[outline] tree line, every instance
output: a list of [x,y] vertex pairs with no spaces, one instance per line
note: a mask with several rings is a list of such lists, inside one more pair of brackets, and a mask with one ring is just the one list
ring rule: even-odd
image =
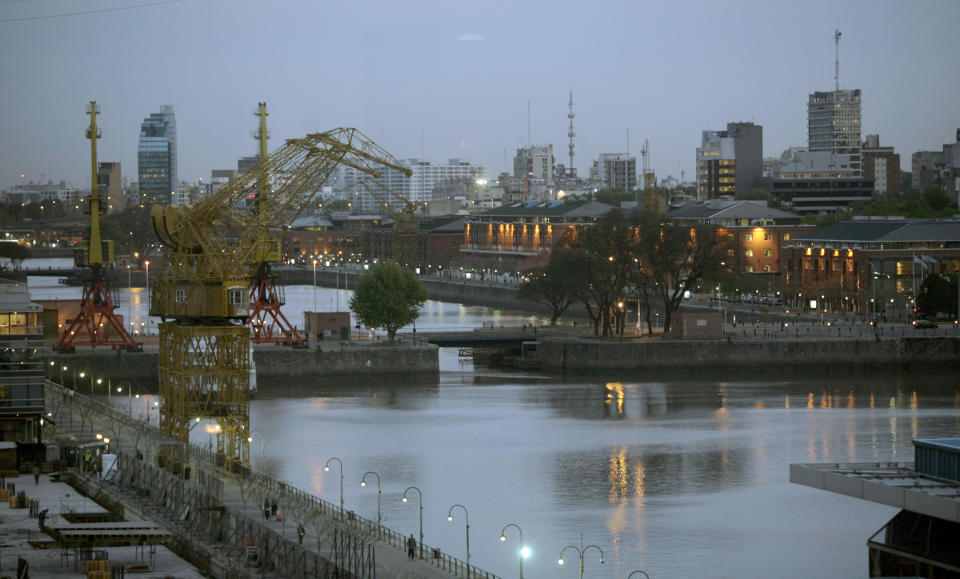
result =
[[700,280],[723,269],[727,239],[717,234],[716,228],[708,225],[684,225],[672,222],[656,212],[644,210],[625,213],[616,208],[591,226],[570,228],[553,249],[548,263],[531,274],[530,280],[520,287],[520,296],[551,307],[551,325],[574,303],[582,304],[591,320],[595,334],[605,336],[624,335],[627,302],[639,302],[649,333],[653,330],[653,305],[658,304],[664,313],[663,331],[668,332],[686,292],[695,290]]

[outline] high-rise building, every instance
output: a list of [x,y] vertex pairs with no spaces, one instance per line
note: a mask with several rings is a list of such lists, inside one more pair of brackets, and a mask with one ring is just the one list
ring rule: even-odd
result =
[[839,163],[843,170],[851,176],[862,176],[861,145],[861,91],[858,89],[823,92],[818,91],[809,95],[808,106],[808,149],[812,152],[827,151],[840,158]]
[[152,113],[141,124],[138,155],[138,169],[139,187],[141,203],[167,205],[176,201],[176,194],[179,184],[177,172],[177,148],[176,125],[173,105],[162,105],[160,113]]
[[113,213],[118,212],[123,209],[123,191],[121,169],[121,164],[118,162],[102,162],[98,164],[98,187],[101,197],[101,206],[104,213]]
[[554,161],[552,144],[546,146],[521,148],[517,149],[517,153],[514,159],[514,177],[522,179],[540,180],[551,183],[554,175]]
[[879,135],[868,135],[862,146],[862,165],[864,178],[874,182],[874,194],[895,193],[901,191],[900,155],[895,152],[893,147],[882,147],[879,143]]
[[[410,178],[400,171],[390,168],[381,168],[381,177],[378,181],[389,191],[383,191],[385,199],[396,200],[390,204],[397,209],[402,209],[403,204],[392,195],[395,193],[410,202],[422,206],[431,200],[434,187],[440,183],[463,179],[474,180],[486,180],[486,168],[460,159],[450,159],[446,165],[435,165],[426,160],[416,159],[403,159],[401,164],[412,171]],[[330,183],[351,203],[352,212],[370,212],[381,213],[382,203],[374,198],[362,187],[354,187],[362,177],[360,173],[351,167],[341,167]]]
[[942,151],[918,151],[912,155],[912,187],[917,190],[923,191],[932,187],[937,187],[943,191],[956,203],[960,197],[960,129],[956,131],[956,143],[943,144]]
[[595,169],[594,173],[597,181],[601,183],[603,188],[620,189],[631,191],[637,187],[637,175],[636,158],[626,153],[603,153],[595,162]]
[[762,126],[747,122],[728,123],[726,130],[717,131],[707,130],[702,131],[702,144],[697,150],[697,177],[698,197],[706,199],[747,192],[759,186],[763,172],[762,144]]

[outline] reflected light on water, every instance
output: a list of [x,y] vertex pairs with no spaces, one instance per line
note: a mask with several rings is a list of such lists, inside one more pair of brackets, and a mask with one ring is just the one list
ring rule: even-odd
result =
[[626,447],[621,447],[611,455],[608,470],[608,480],[610,484],[609,499],[611,503],[623,502],[626,498],[629,491],[629,487],[627,463],[627,451]]
[[785,395],[784,398],[784,407],[785,409],[789,409],[790,407],[790,399],[789,395]]
[[323,496],[324,488],[324,474],[323,466],[318,463],[314,465],[313,464],[311,478],[311,490],[314,494]]
[[616,399],[617,416],[622,416],[624,412],[624,404],[625,394],[623,385],[619,382],[608,382],[605,386],[608,391],[605,400],[605,404],[610,405],[615,396]]

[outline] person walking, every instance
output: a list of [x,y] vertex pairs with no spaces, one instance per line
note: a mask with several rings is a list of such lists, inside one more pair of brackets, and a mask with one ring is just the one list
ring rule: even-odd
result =
[[268,499],[266,499],[265,498],[263,507],[264,517],[265,520],[268,520],[270,516],[270,503]]
[[271,518],[276,518],[276,515],[278,510],[278,506],[276,501],[275,500],[271,502],[270,507],[270,514]]
[[35,480],[35,484],[39,484],[40,473],[40,469],[38,464],[37,466],[36,463],[33,468],[33,475]]
[[303,538],[305,533],[305,530],[302,524],[298,523],[297,530],[298,540],[298,544],[302,545]]
[[417,542],[412,532],[407,540],[406,545],[407,543],[408,557],[410,559],[414,559],[416,554]]

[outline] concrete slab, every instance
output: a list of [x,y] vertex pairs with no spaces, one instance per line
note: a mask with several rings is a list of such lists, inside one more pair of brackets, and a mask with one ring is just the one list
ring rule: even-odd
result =
[[[13,510],[7,501],[0,504],[0,576],[16,576],[18,558],[22,557],[30,563],[30,577],[86,577],[85,568],[82,561],[75,565],[72,559],[62,559],[60,548],[36,548],[30,543],[54,545],[51,538],[40,532],[37,517],[31,517],[29,508]],[[52,482],[49,475],[41,475],[39,483],[35,483],[32,475],[23,475],[16,477],[7,477],[6,482],[15,484],[17,491],[25,491],[29,500],[38,499],[40,508],[48,508],[47,523],[53,525],[70,525],[64,514],[72,513],[107,513],[104,509],[65,483]],[[204,577],[195,568],[163,546],[157,546],[154,563],[149,571],[151,575],[183,577],[191,579]],[[127,567],[144,563],[135,547],[105,547],[111,565],[123,564]],[[149,564],[149,553],[144,553],[145,560]]]

